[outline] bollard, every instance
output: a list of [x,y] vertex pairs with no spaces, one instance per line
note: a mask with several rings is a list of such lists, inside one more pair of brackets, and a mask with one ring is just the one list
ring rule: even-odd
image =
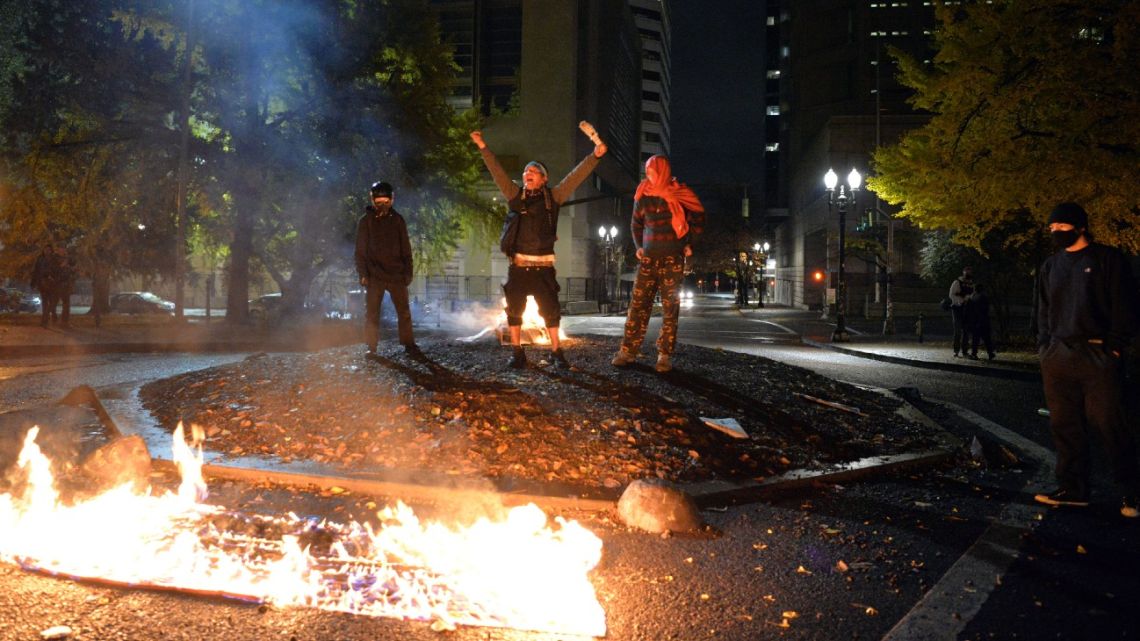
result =
[[915,327],[915,332],[918,338],[918,342],[921,343],[924,341],[923,328],[924,315],[920,313],[916,322]]

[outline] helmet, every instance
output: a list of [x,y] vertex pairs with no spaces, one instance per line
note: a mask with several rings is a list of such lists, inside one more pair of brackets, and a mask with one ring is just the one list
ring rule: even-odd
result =
[[370,196],[373,200],[378,197],[387,197],[391,198],[393,195],[393,188],[391,184],[387,182],[374,182],[370,188]]

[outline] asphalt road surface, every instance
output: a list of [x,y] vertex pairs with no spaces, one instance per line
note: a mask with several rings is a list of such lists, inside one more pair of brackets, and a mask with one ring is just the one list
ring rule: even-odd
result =
[[[708,305],[685,312],[680,341],[745,352],[806,367],[832,377],[874,387],[917,389],[925,400],[917,402],[947,430],[965,441],[979,435],[991,456],[1001,444],[1018,458],[1014,463],[962,456],[950,464],[772,495],[763,501],[704,511],[711,533],[663,538],[628,531],[603,513],[571,513],[605,541],[604,558],[592,576],[613,639],[1091,639],[1134,638],[1140,633],[1133,611],[1140,600],[1140,525],[1121,519],[1110,501],[1079,512],[1043,509],[1032,502],[1032,492],[1051,483],[1047,427],[1035,411],[1042,403],[1035,385],[876,362],[800,345],[793,315],[774,310],[769,318],[742,318],[724,305]],[[35,639],[52,626],[70,625],[73,639],[440,639],[565,639],[574,637],[480,628],[438,633],[426,622],[366,618],[144,590],[109,588],[28,573],[10,565],[0,565],[0,639]],[[61,360],[42,358],[0,361],[0,404],[5,408],[30,407],[57,397],[76,383],[114,389],[238,358],[242,355],[113,355]],[[212,499],[228,505],[367,519],[369,497],[314,495],[275,487],[227,482],[213,488]],[[622,317],[575,317],[566,323],[567,332],[621,333]],[[1102,474],[1096,487],[1111,496]]]

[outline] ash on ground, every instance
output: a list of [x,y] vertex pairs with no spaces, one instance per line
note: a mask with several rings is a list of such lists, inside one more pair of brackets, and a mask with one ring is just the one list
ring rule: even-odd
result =
[[[657,477],[675,482],[760,479],[796,468],[816,468],[868,456],[901,453],[935,446],[934,434],[896,413],[901,401],[761,357],[683,345],[678,346],[672,373],[656,374],[651,356],[628,368],[616,369],[608,363],[619,346],[616,338],[586,336],[562,342],[573,368],[567,372],[551,365],[547,347],[527,347],[529,367],[522,371],[505,367],[511,352],[492,339],[469,343],[443,338],[419,338],[423,357],[406,356],[400,347],[382,344],[379,355],[367,358],[361,345],[311,353],[259,354],[237,363],[152,382],[139,391],[145,405],[171,431],[179,420],[202,425],[207,435],[206,447],[228,456],[263,455],[286,461],[314,460],[355,473],[415,469],[457,476],[565,484],[588,492],[612,494],[637,478]],[[708,427],[699,417],[734,418],[749,435],[748,439],[737,439]]]

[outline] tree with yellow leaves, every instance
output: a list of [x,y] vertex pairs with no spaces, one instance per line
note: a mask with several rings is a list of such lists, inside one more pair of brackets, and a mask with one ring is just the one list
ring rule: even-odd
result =
[[[1060,201],[1078,201],[1089,211],[1097,240],[1140,253],[1140,89],[1135,80],[1140,51],[1140,0],[997,0],[937,5],[936,57],[927,65],[899,51],[891,52],[899,62],[902,82],[916,91],[911,104],[932,114],[928,124],[905,135],[897,145],[880,149],[874,156],[876,174],[867,185],[888,203],[903,206],[899,215],[927,229],[954,229],[956,241],[977,248],[989,234],[1026,214],[1043,225],[1052,207]],[[1010,237],[1005,241],[1016,244],[1029,239]],[[1037,228],[1031,225],[1023,235],[1034,235]]]

